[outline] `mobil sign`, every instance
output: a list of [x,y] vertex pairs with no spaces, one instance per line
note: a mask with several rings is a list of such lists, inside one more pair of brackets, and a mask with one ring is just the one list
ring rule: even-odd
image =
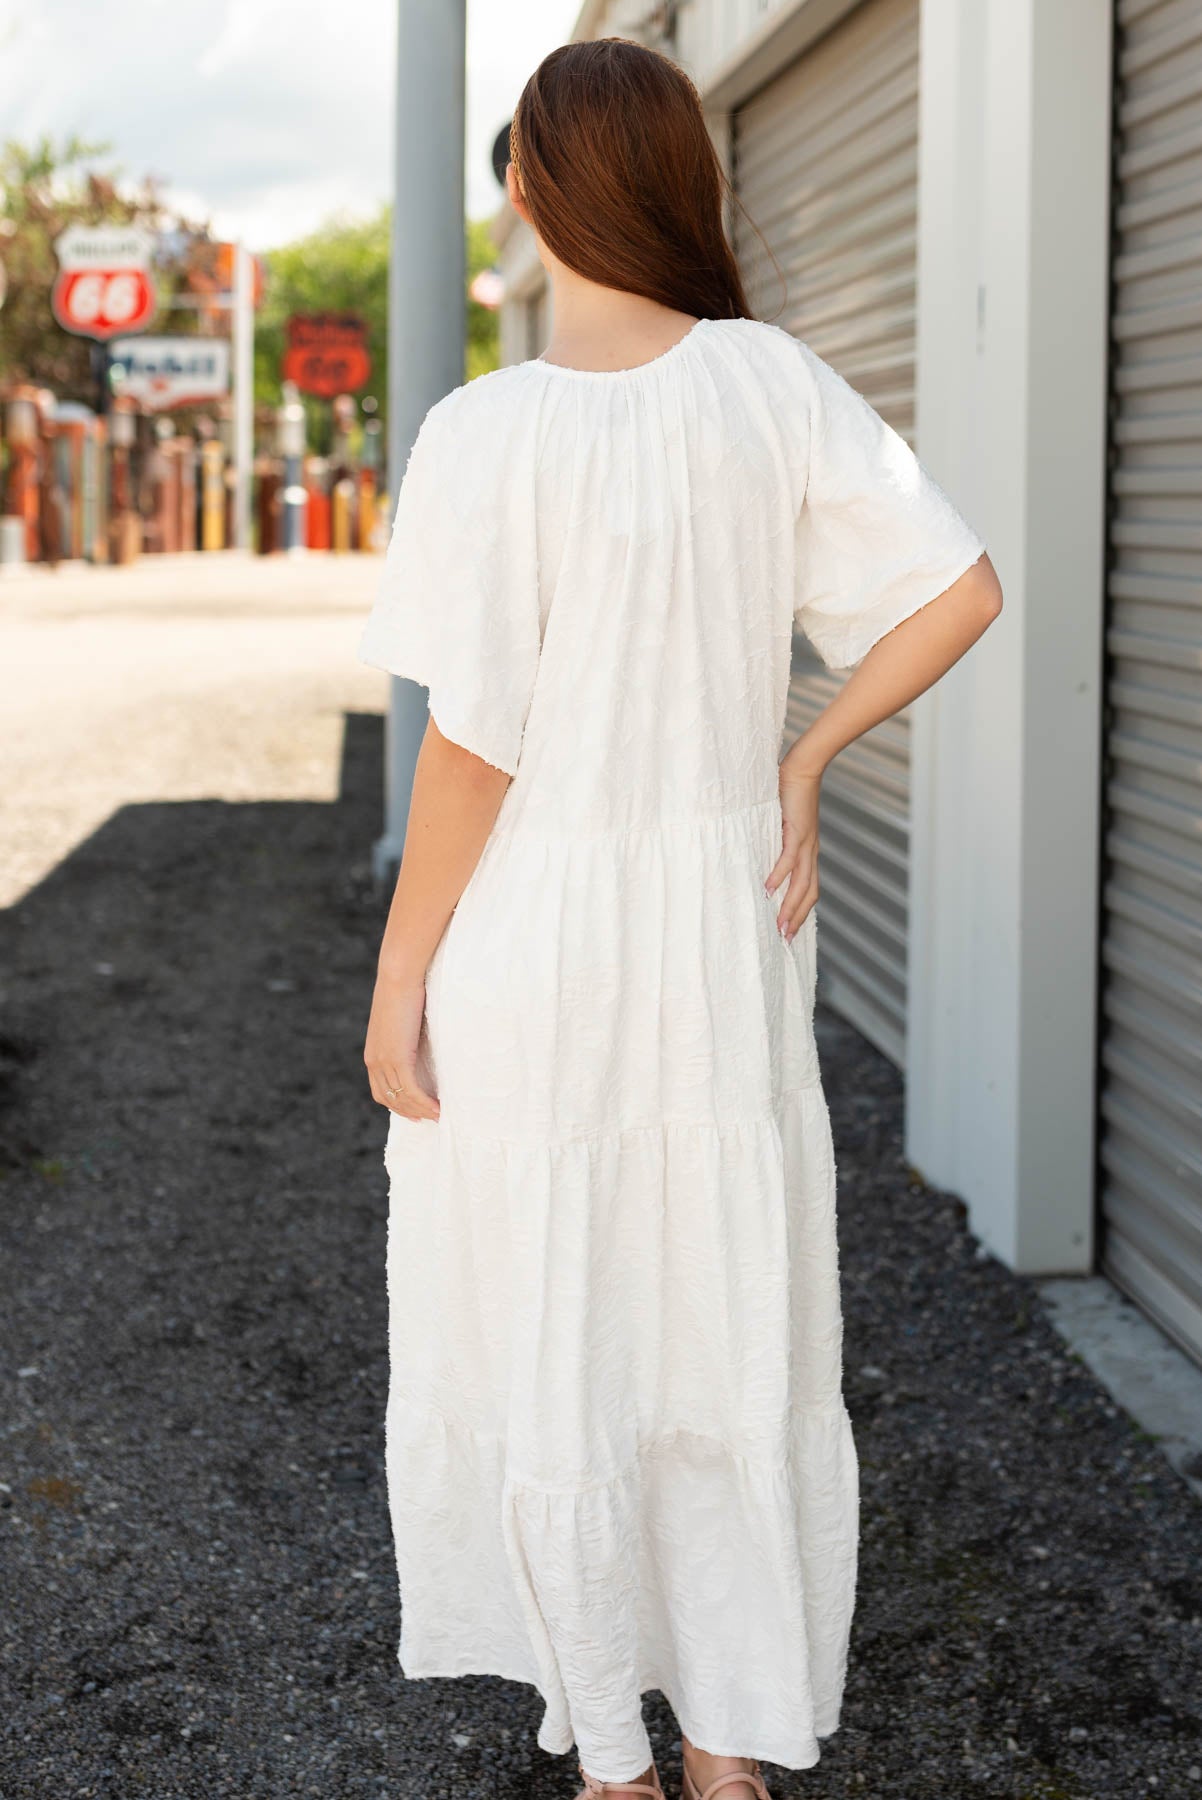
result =
[[155,312],[155,294],[150,272],[153,237],[136,227],[72,225],[54,241],[59,268],[50,299],[55,319],[66,331],[101,340],[144,328]]
[[120,392],[155,411],[220,399],[229,392],[229,341],[222,339],[146,336],[115,339],[110,346],[115,369],[121,369]]

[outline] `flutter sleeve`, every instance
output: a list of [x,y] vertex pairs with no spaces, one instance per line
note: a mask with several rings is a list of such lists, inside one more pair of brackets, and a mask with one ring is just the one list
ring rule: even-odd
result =
[[795,529],[795,620],[827,666],[836,670],[853,666],[890,630],[947,589],[979,559],[986,547],[898,433],[835,371],[804,344],[798,344],[809,379],[809,464]]
[[400,488],[394,522],[378,592],[358,645],[359,659],[428,688],[430,713],[441,734],[509,775],[515,775],[540,657],[538,590],[529,472],[515,467],[478,412],[441,401],[427,413],[411,451]]

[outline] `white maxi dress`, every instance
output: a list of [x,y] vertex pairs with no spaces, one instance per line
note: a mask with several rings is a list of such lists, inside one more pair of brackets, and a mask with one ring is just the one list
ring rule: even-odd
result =
[[768,323],[702,320],[665,354],[632,370],[585,372],[534,360],[475,379],[430,409],[408,461],[381,587],[358,648],[362,659],[423,684],[440,731],[512,777],[489,841],[432,959],[427,982],[427,1057],[442,1105],[439,1122],[388,1121],[390,1382],[385,1431],[388,1489],[402,1606],[399,1660],[407,1677],[489,1673],[536,1685],[545,1705],[537,1741],[606,1780],[630,1779],[651,1761],[639,1695],[658,1688],[698,1746],[804,1769],[838,1724],[856,1587],[859,1473],[844,1399],[832,1141],[812,1026],[819,905],[787,945],[763,883],[781,844],[777,775],[795,624],[833,669],[853,665],[885,632],[950,586],[984,546],[898,435],[807,346]]

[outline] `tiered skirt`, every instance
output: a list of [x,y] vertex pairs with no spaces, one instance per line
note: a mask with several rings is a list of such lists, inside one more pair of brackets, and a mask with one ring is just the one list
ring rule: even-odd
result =
[[552,1753],[577,1749],[590,1774],[624,1780],[641,1766],[640,1694],[660,1689],[691,1739],[708,1750],[807,1768],[838,1723],[856,1586],[859,1476],[843,1397],[834,1155],[813,1035],[816,909],[791,945],[781,941],[763,879],[775,856],[780,814],[776,802],[631,833],[545,838],[516,829],[493,836],[429,971],[427,1056],[442,1108],[438,1123],[391,1119],[386,1147],[391,1378],[386,1427],[388,1490],[402,1601],[400,1665],[409,1677],[489,1673],[535,1684],[545,1704],[538,1742]]

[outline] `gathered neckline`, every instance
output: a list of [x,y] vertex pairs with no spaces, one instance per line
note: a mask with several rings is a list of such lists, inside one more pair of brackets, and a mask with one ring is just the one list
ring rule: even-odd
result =
[[541,356],[530,359],[530,366],[535,366],[563,376],[585,380],[605,382],[625,377],[633,377],[657,368],[683,350],[711,320],[700,316],[686,332],[665,350],[639,364],[610,370],[583,369],[570,365],[565,365],[547,361]]

